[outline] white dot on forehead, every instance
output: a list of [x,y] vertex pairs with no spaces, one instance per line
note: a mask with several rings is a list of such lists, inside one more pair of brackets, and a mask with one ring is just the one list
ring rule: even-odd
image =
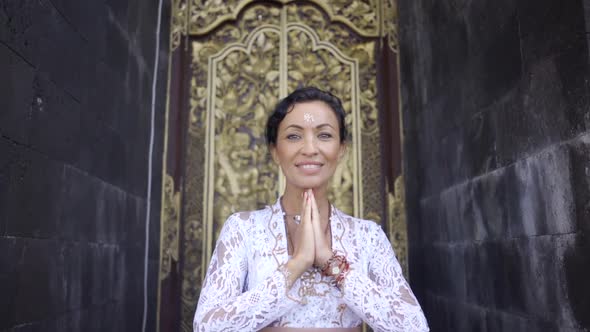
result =
[[312,114],[308,113],[304,113],[304,121],[307,122],[314,122],[314,119]]

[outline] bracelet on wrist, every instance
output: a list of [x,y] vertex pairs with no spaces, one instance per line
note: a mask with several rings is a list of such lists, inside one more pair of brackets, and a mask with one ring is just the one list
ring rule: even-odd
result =
[[335,286],[339,288],[342,286],[344,279],[350,268],[350,265],[344,255],[340,255],[333,251],[333,255],[325,263],[318,267],[322,275],[330,277],[331,275],[335,280]]

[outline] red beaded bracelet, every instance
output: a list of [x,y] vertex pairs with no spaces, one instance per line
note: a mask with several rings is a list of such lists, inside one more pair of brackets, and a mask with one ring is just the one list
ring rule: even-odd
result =
[[332,256],[328,259],[326,263],[319,267],[319,268],[323,276],[331,276],[335,278],[335,285],[340,288],[344,279],[345,275],[348,273],[350,266],[345,256],[336,254],[335,251]]

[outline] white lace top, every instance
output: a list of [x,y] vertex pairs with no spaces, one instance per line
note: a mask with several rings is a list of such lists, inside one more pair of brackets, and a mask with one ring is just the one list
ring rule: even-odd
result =
[[282,209],[278,200],[273,206],[257,211],[237,213],[229,217],[222,229],[202,288],[193,323],[194,331],[257,331],[267,326],[308,327],[324,328],[333,327],[356,327],[364,321],[376,331],[428,331],[428,325],[421,309],[403,275],[390,243],[379,225],[371,221],[354,218],[331,206],[332,250],[345,255],[350,265],[350,271],[346,276],[341,290],[333,286],[333,277],[323,277],[314,267],[307,271],[294,283],[291,289],[286,289],[286,279],[279,267],[288,261],[287,239]]

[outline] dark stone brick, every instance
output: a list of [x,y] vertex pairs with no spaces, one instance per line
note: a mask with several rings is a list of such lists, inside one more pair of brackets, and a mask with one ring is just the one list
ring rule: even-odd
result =
[[5,201],[6,205],[3,213],[5,218],[5,231],[7,235],[23,237],[46,238],[54,237],[57,233],[59,226],[62,184],[63,166],[39,154],[20,147],[16,149],[15,154],[12,158],[9,185],[9,190]]
[[83,114],[93,122],[101,122],[111,127],[116,129],[121,133],[125,133],[134,134],[121,125],[121,118],[132,116],[126,113],[128,104],[127,99],[127,93],[120,93],[125,91],[122,78],[103,62],[99,62],[95,67],[95,69],[91,76],[94,83],[94,88],[87,92],[86,98],[83,102],[83,106],[87,113]]
[[459,301],[464,301],[467,293],[466,287],[465,258],[465,250],[464,246],[460,245],[449,246],[445,245],[434,245],[423,248],[425,257],[430,257],[429,264],[424,265],[421,270],[427,289],[431,292],[447,298]]
[[114,244],[122,235],[126,213],[126,200],[127,194],[119,189],[109,184],[71,167],[66,167],[64,174],[63,215],[61,229],[62,235],[67,239]]
[[479,331],[484,332],[489,331],[485,323],[487,312],[485,309],[459,301],[449,300],[433,294],[427,294],[425,302],[423,306],[431,331]]
[[17,293],[14,303],[14,320],[16,324],[28,323],[45,319],[49,317],[57,315],[65,310],[65,288],[63,274],[64,261],[60,251],[60,247],[58,243],[52,240],[39,240],[31,239],[26,241],[17,275]]
[[105,33],[104,27],[107,19],[107,8],[103,2],[83,2],[64,0],[52,0],[51,2],[66,21],[70,24],[72,29],[79,33],[84,39],[88,41],[89,46],[95,56],[100,59],[104,58],[106,52]]
[[[89,115],[82,116],[81,127],[80,152],[78,156],[78,160],[75,165],[79,168],[108,182],[126,189],[129,189],[129,184],[123,183],[130,180],[125,177],[127,169],[130,165],[130,158],[127,152],[129,143],[125,141],[126,137],[122,134],[117,132],[102,122]],[[118,161],[116,163],[112,162],[114,160]],[[133,164],[136,168],[138,164]]]
[[41,10],[39,3],[32,0],[8,0],[1,3],[0,8],[0,26],[5,27],[0,30],[0,41],[8,45],[13,49],[29,63],[33,63],[35,47],[34,43],[30,39],[29,32],[35,23],[34,18]]
[[31,126],[30,143],[34,148],[39,150],[51,157],[72,164],[75,160],[79,150],[80,128],[80,111],[79,103],[69,95],[57,87],[46,77],[43,74],[37,73],[33,85],[33,98],[31,101],[32,108],[31,115]]
[[488,331],[564,331],[564,329],[560,328],[556,323],[543,320],[535,320],[525,316],[508,314],[504,312],[492,312],[487,312],[486,319],[486,326]]
[[19,149],[17,143],[0,136],[0,156],[3,156],[0,159],[0,236],[6,235],[7,212],[9,207],[8,200],[10,196],[11,186],[13,179],[18,173],[19,169],[18,167],[20,159]]
[[0,294],[3,294],[0,297],[0,329],[4,330],[14,324],[14,310],[17,293],[18,273],[18,267],[21,262],[24,246],[23,241],[15,238],[10,238],[0,237],[0,250],[4,255],[0,256]]
[[3,79],[0,82],[0,134],[7,136],[16,141],[23,143],[27,141],[29,129],[31,114],[32,89],[34,73],[34,69],[17,54],[4,45],[0,43],[0,75]]
[[570,129],[570,125],[567,116],[567,103],[563,94],[558,72],[554,62],[550,60],[538,62],[530,69],[531,73],[521,86],[518,94],[510,97],[512,103],[498,111],[498,146],[501,163],[505,165],[525,157],[562,140],[567,136]]
[[[105,32],[106,44],[109,45],[109,49],[105,56],[104,61],[107,66],[116,72],[121,74],[121,77],[124,78],[130,67],[134,64],[129,62],[135,59],[130,57],[131,52],[130,47],[129,32],[127,29],[127,7],[128,3],[117,1],[110,1],[107,5],[107,19],[104,28]],[[124,12],[113,12],[113,7],[124,7]],[[124,15],[124,18],[119,18],[118,15]],[[119,3],[121,4],[115,4],[115,2]],[[121,10],[117,8],[116,11]]]
[[549,236],[521,239],[497,243],[487,243],[476,245],[470,250],[466,250],[467,284],[468,301],[484,306],[500,310],[530,317],[534,320],[558,322],[560,325],[572,327],[571,316],[571,309],[563,304],[568,303],[568,295],[565,288],[566,282],[563,270],[564,249],[573,247],[575,236],[570,235]]
[[587,330],[590,329],[590,286],[587,281],[590,280],[590,257],[588,253],[590,249],[590,241],[587,231],[577,236],[573,245],[565,250],[563,264],[566,281],[565,285],[570,302],[571,309],[579,327]]
[[[87,71],[91,68],[90,63],[91,59],[87,44],[80,35],[75,32],[48,0],[39,1],[25,0],[23,1],[10,1],[2,7],[8,28],[1,31],[0,38],[39,70],[48,73],[52,80],[80,101],[83,92],[81,89],[88,78]],[[65,50],[74,48],[78,52],[63,52]]]
[[526,63],[533,63],[538,60],[548,58],[577,49],[580,45],[586,43],[585,33],[586,33],[583,1],[577,0],[565,3],[549,0],[527,0],[516,2],[518,13],[523,56]]
[[570,152],[571,178],[572,188],[575,201],[575,207],[577,223],[578,228],[588,231],[590,230],[590,135],[587,134],[578,140],[571,142],[568,147]]
[[510,226],[510,232],[511,236],[555,234],[562,234],[576,231],[575,206],[570,175],[571,167],[569,163],[569,154],[566,146],[559,146],[552,149],[547,150],[535,156],[521,161],[506,169],[506,187],[505,191],[506,199],[507,221]]

